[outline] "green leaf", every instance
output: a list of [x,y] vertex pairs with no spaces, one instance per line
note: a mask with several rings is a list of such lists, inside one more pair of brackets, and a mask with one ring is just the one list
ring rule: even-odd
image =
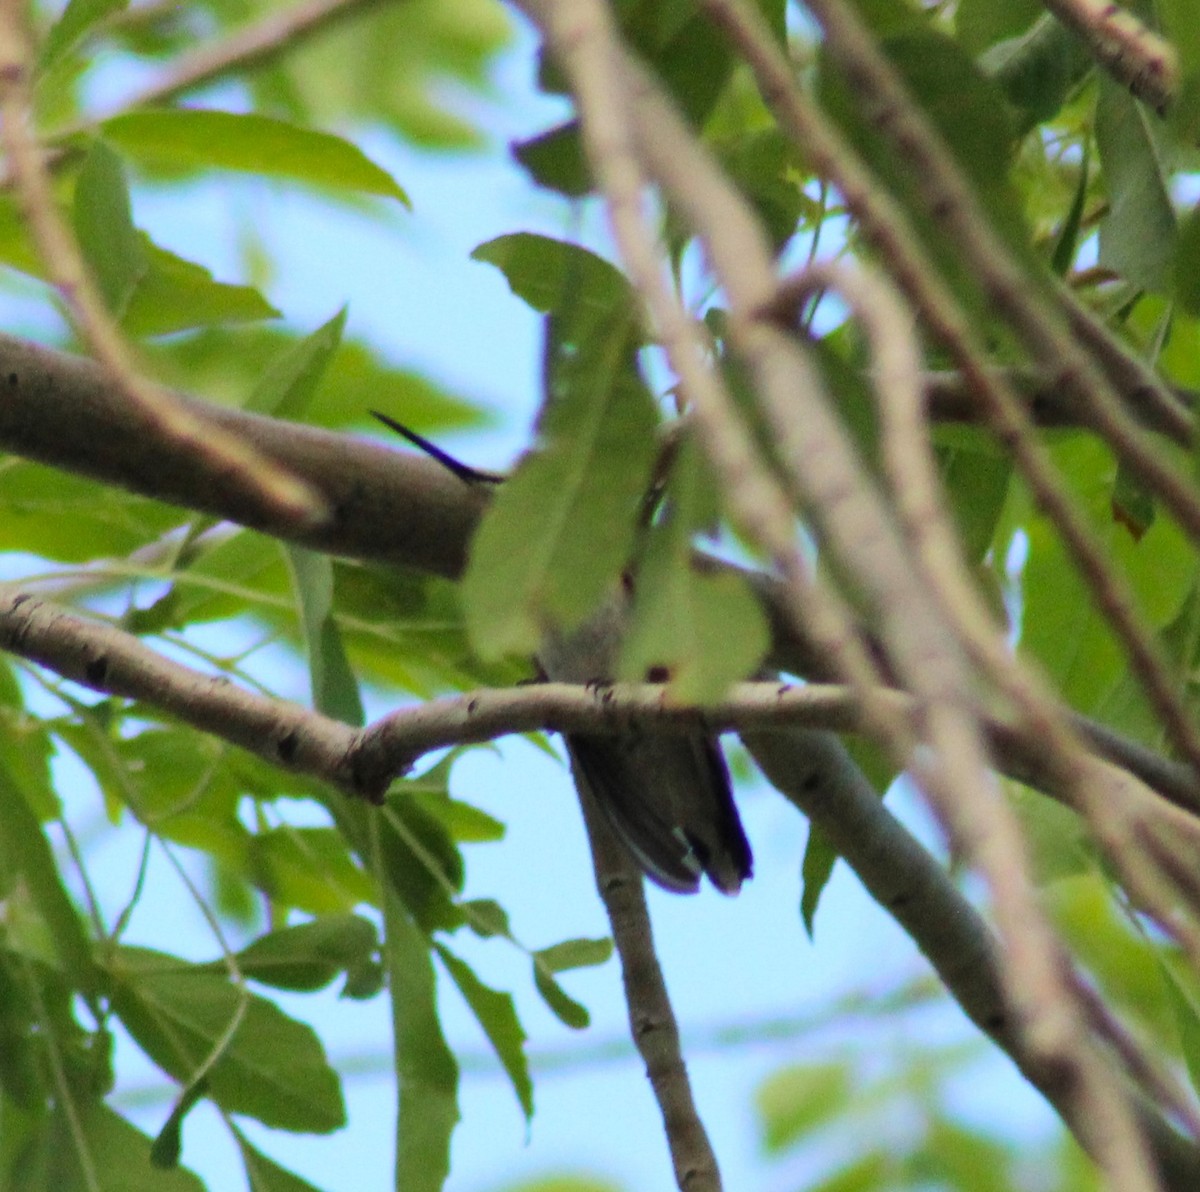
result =
[[854,1089],[848,1068],[842,1063],[826,1063],[789,1066],[771,1075],[758,1089],[755,1099],[763,1134],[763,1143],[768,1154],[778,1154],[849,1109]]
[[814,939],[815,917],[821,896],[831,877],[839,855],[816,824],[810,824],[801,870],[802,888],[800,908],[802,921],[810,940]]
[[406,915],[394,897],[385,897],[385,960],[388,971],[392,1005],[394,1066],[399,1090],[396,1147],[395,1186],[405,1192],[440,1192],[449,1171],[451,1135],[460,1115],[457,1102],[458,1066],[443,1034],[437,1010],[435,977],[428,938]]
[[442,823],[426,811],[401,788],[389,795],[381,817],[380,844],[383,877],[420,928],[426,932],[457,929],[463,922],[462,910],[453,903],[453,896],[462,890],[465,874],[462,856],[453,838]]
[[258,832],[251,837],[246,865],[249,878],[274,901],[316,915],[344,913],[376,896],[370,876],[355,863],[340,832],[330,828],[305,828],[285,826]]
[[733,682],[747,678],[758,668],[769,646],[769,634],[762,608],[742,577],[729,573],[705,573],[693,566],[692,533],[709,528],[716,516],[715,487],[693,442],[683,447],[672,474],[668,509],[651,529],[636,577],[633,621],[622,647],[616,677],[637,682],[662,674],[669,675],[671,698],[681,703],[707,703],[722,697]]
[[[278,988],[296,991],[311,991],[326,987],[340,972],[350,973],[370,963],[379,943],[375,924],[353,913],[319,917],[309,922],[281,928],[261,936],[237,954],[238,967],[245,977]],[[207,966],[210,972],[224,971],[224,962],[218,959]]]
[[499,937],[511,938],[511,930],[507,913],[497,901],[490,899],[477,899],[464,902],[460,904],[464,913],[467,924],[475,934],[484,939]]
[[589,967],[605,963],[613,953],[612,941],[608,939],[575,939],[534,952],[531,956],[535,986],[547,1005],[564,1024],[574,1029],[584,1029],[590,1024],[590,1016],[585,1007],[567,994],[553,977],[557,973],[583,967]]
[[309,664],[312,703],[316,710],[350,725],[362,726],[365,716],[357,681],[350,667],[335,617],[333,604],[334,594],[333,563],[329,556],[288,542],[284,547],[292,574]]
[[[655,451],[656,411],[638,372],[634,353],[640,341],[627,284],[607,265],[588,254],[562,255],[556,242],[527,238],[509,248],[522,267],[510,263],[510,284],[523,286],[532,302],[549,296],[554,286],[532,280],[528,267],[534,258],[560,269],[563,283],[578,263],[581,298],[548,321],[546,370],[547,389],[539,422],[539,447],[525,457],[499,491],[473,541],[462,593],[467,625],[475,648],[484,659],[534,652],[547,624],[572,629],[608,594],[631,550],[638,507],[647,486]],[[589,272],[598,283],[594,291],[585,282]],[[606,291],[612,300],[606,307],[601,300]]]
[[1176,220],[1170,194],[1171,162],[1166,138],[1155,116],[1122,86],[1101,74],[1096,114],[1096,139],[1111,208],[1100,226],[1099,263],[1119,272],[1136,286],[1162,293],[1168,284],[1176,237]]
[[1090,142],[1085,141],[1078,173],[1078,181],[1069,211],[1055,244],[1051,260],[1051,269],[1058,277],[1066,277],[1074,260],[1078,246],[1079,236],[1086,201],[1089,176],[1090,152]]
[[51,27],[42,45],[37,64],[37,74],[44,74],[61,58],[84,38],[90,30],[106,18],[123,11],[128,7],[128,0],[70,0],[55,23]]
[[52,943],[55,957],[71,987],[90,995],[97,989],[99,974],[82,920],[63,884],[57,860],[42,828],[31,808],[12,783],[0,780],[0,874],[19,873]]
[[129,192],[120,157],[103,140],[96,140],[89,149],[76,182],[73,204],[74,230],[87,264],[108,309],[119,318],[126,309],[135,289],[149,269],[148,242],[134,227]]
[[435,949],[486,1035],[507,1073],[527,1123],[533,1119],[533,1089],[524,1048],[527,1037],[519,1021],[511,994],[496,991],[484,984],[467,964],[441,944],[435,944]]
[[308,336],[290,346],[269,366],[255,386],[244,406],[247,411],[288,419],[298,419],[305,413],[312,398],[341,342],[348,309],[343,306],[338,313]]
[[[284,1015],[270,1000],[246,993],[245,1011],[235,1033],[208,1074],[212,1098],[227,1112],[250,1115],[270,1127],[298,1132],[329,1133],[345,1124],[345,1111],[339,1078],[326,1059],[320,1041],[311,1028]],[[174,957],[140,948],[122,947],[116,950],[109,969],[113,1009],[128,1031],[152,1060],[176,1079],[187,1083],[221,1040],[235,1018],[242,996],[227,978],[214,977],[205,966],[190,965]]]
[[581,198],[591,190],[591,178],[583,148],[578,121],[572,120],[534,137],[513,143],[512,150],[514,157],[529,173],[537,184],[571,198]]
[[101,132],[131,156],[147,163],[192,169],[219,168],[290,179],[337,191],[394,198],[409,206],[408,197],[394,179],[354,145],[339,137],[258,114],[183,108],[135,111],[119,115],[102,123]]
[[1176,975],[1170,962],[1160,956],[1160,964],[1166,991],[1175,1019],[1181,1051],[1184,1058],[1193,1090],[1200,1090],[1200,1013],[1193,996]]
[[312,1184],[284,1168],[253,1146],[238,1128],[233,1125],[232,1130],[240,1150],[250,1192],[320,1192]]
[[66,563],[87,562],[97,557],[126,555],[183,521],[183,514],[175,508],[52,468],[8,457],[0,477],[0,547]]
[[1186,217],[1180,229],[1172,265],[1171,282],[1171,293],[1185,310],[1192,315],[1200,315],[1200,205],[1197,205]]
[[199,328],[256,321],[279,317],[279,312],[254,287],[217,282],[207,269],[156,246],[145,236],[143,240],[148,256],[148,268],[132,294],[121,321],[123,329],[132,336],[159,336]]
[[204,1185],[193,1173],[177,1167],[167,1172],[153,1165],[150,1156],[151,1142],[142,1132],[99,1101],[76,1101],[69,1109],[59,1103],[52,1118],[47,1150],[50,1161],[44,1185],[46,1189],[86,1189],[90,1192],[204,1192]]
[[[1078,40],[1056,20],[1044,13],[1023,32],[992,46],[979,58],[979,65],[995,82],[1015,110],[1018,134],[1023,134],[1041,122],[1053,119],[1063,107],[1072,89],[1094,64]],[[991,5],[997,12],[1002,6]]]
[[166,1122],[152,1144],[150,1154],[151,1163],[156,1167],[169,1170],[178,1166],[182,1148],[181,1132],[183,1123],[190,1110],[208,1094],[208,1078],[202,1078],[186,1087],[173,1108]]
[[495,266],[503,273],[513,293],[535,310],[544,313],[559,310],[571,310],[583,319],[590,315],[597,321],[605,319],[614,307],[632,304],[633,299],[627,279],[614,265],[578,245],[531,233],[515,233],[501,236],[480,245],[471,253],[471,259]]

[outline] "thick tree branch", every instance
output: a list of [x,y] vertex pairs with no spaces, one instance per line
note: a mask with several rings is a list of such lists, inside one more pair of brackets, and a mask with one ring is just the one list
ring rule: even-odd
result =
[[391,451],[338,434],[186,398],[180,402],[200,424],[235,436],[305,480],[324,500],[330,512],[325,522],[305,525],[281,517],[266,503],[239,489],[213,482],[211,472],[188,454],[163,443],[149,444],[138,412],[98,366],[87,360],[0,334],[0,448],[167,503],[182,505],[330,553],[409,566],[451,578],[461,572],[469,540],[488,497],[478,486],[467,486],[432,461],[414,453]]

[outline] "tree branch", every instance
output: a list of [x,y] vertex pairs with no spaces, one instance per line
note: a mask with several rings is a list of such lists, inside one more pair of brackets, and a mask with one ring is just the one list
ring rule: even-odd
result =
[[301,478],[321,495],[330,512],[319,524],[302,524],[283,517],[255,495],[213,482],[210,470],[171,443],[147,444],[143,422],[122,391],[91,361],[0,334],[0,448],[155,499],[217,516],[321,551],[373,561],[399,564],[454,578],[461,572],[468,542],[488,497],[479,486],[467,486],[431,460],[412,452],[397,452],[337,434],[180,396],[179,402],[201,426],[237,437]]
[[1144,25],[1134,13],[1106,0],[1044,0],[1045,6],[1065,26],[1082,39],[1091,55],[1119,83],[1162,115],[1175,100],[1180,82],[1178,57],[1173,46]]
[[695,1105],[680,1042],[679,1031],[655,949],[642,878],[633,865],[626,849],[617,839],[596,802],[581,771],[574,773],[590,845],[597,888],[608,916],[620,962],[632,1037],[645,1065],[647,1077],[659,1106],[679,1192],[720,1192],[722,1185],[715,1155]]

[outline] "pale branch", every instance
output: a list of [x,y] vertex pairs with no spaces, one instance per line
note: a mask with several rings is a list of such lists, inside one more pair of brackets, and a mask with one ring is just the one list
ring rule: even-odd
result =
[[[1094,1148],[1105,1171],[1130,1187],[1153,1188],[1149,1159],[1124,1097],[1110,1088],[1103,1069],[1090,1057],[1078,1008],[1062,978],[1062,948],[1042,914],[1024,858],[1024,842],[1011,811],[995,796],[966,669],[953,643],[946,639],[878,495],[859,467],[798,343],[755,315],[769,305],[775,283],[771,255],[752,212],[691,135],[654,81],[625,55],[599,3],[551,4],[524,0],[575,89],[590,166],[608,200],[624,256],[639,287],[651,271],[640,267],[644,238],[622,237],[622,229],[638,228],[637,166],[658,183],[683,219],[697,232],[729,301],[731,340],[747,366],[790,481],[875,609],[888,657],[921,703],[920,723],[933,754],[927,757],[881,720],[881,737],[895,756],[909,763],[953,837],[986,875],[1013,975],[1006,985],[1028,1045],[1038,1050],[1074,1091],[1068,1107],[1070,1124]],[[620,111],[623,96],[638,147],[636,156],[628,150]],[[710,435],[704,445],[719,466]],[[650,299],[662,284],[651,278]]]
[[[999,797],[989,773],[967,669],[935,612],[924,583],[916,574],[874,486],[861,477],[840,426],[819,395],[795,340],[759,317],[775,292],[773,263],[751,212],[727,183],[652,81],[630,63],[626,68],[643,162],[684,218],[697,230],[729,301],[732,342],[746,364],[772,429],[777,453],[836,554],[874,606],[886,655],[920,703],[919,724],[932,752],[905,751],[899,739],[883,739],[926,791],[947,830],[988,881],[1006,951],[1006,986],[1027,1046],[1037,1050],[1075,1092],[1068,1108],[1068,1122],[1097,1153],[1106,1169],[1124,1178],[1129,1187],[1152,1188],[1147,1156],[1126,1104],[1090,1057],[1080,1014],[1063,979],[1062,947],[1045,919],[1027,867],[1023,837],[1011,811]],[[1097,1117],[1107,1124],[1103,1136],[1092,1129]]]
[[274,520],[308,525],[323,520],[327,512],[319,494],[280,464],[263,456],[249,442],[221,428],[203,424],[186,405],[140,376],[129,347],[85,265],[78,243],[58,207],[43,160],[41,149],[30,128],[31,99],[28,50],[19,19],[19,5],[0,2],[0,134],[30,234],[76,332],[89,347],[137,419],[141,449],[149,453],[160,450],[188,457],[194,468],[204,472],[210,485],[222,486],[271,510]]
[[[130,633],[0,586],[0,647],[91,689],[145,702],[200,730],[247,749],[277,764],[322,779],[350,794],[378,799],[389,783],[427,753],[453,745],[487,741],[506,734],[539,731],[604,734],[640,729],[668,732],[774,731],[793,726],[839,733],[862,731],[865,721],[858,699],[844,686],[766,682],[736,684],[723,700],[700,709],[674,703],[668,687],[632,684],[589,687],[559,683],[478,691],[437,699],[389,713],[361,731],[293,704],[249,693],[233,683],[163,657]],[[991,751],[1005,774],[1057,798],[1063,797],[1043,751],[1008,724],[994,719],[987,723]],[[1158,815],[1178,796],[1160,758],[1107,732],[1095,732],[1097,755],[1128,771],[1161,796]],[[914,716],[913,700],[898,690],[880,690],[876,698],[888,702],[897,718]],[[1179,821],[1165,820],[1181,837],[1194,834]]]
[[[1145,621],[1129,584],[1110,563],[1106,549],[1080,510],[1034,430],[1033,421],[1003,372],[991,367],[985,348],[954,297],[929,260],[907,214],[873,176],[841,133],[797,83],[790,64],[756,7],[745,0],[702,0],[703,6],[751,66],[761,92],[780,125],[819,175],[833,180],[864,235],[934,336],[944,345],[961,372],[966,388],[977,398],[994,433],[1009,448],[1038,505],[1058,529],[1072,559],[1125,648],[1133,670],[1174,741],[1200,774],[1200,741],[1176,690],[1175,679]],[[1109,378],[1144,381],[1140,368],[1120,369],[1121,352],[1103,358]],[[1051,388],[1078,407],[1079,396],[1052,366],[1047,375],[1060,378]],[[1138,410],[1157,404],[1139,402],[1132,407]]]
[[1196,831],[1191,832],[1183,864],[1164,865],[1158,837],[1132,813],[1133,796],[1120,797],[1109,769],[1092,762],[1065,709],[1031,662],[1021,662],[1011,650],[1004,631],[981,598],[967,570],[947,508],[933,452],[920,387],[918,348],[909,310],[882,277],[864,267],[852,269],[842,262],[809,265],[781,285],[778,299],[790,310],[800,309],[815,290],[833,290],[841,294],[864,327],[871,352],[870,384],[876,398],[882,459],[897,513],[952,631],[993,686],[1014,704],[1027,740],[1044,750],[1047,770],[1055,776],[1050,785],[1063,792],[1069,805],[1082,814],[1136,902],[1182,945],[1195,966],[1200,969],[1200,933],[1194,912],[1200,908],[1198,892],[1177,878],[1199,854]]
[[[969,1018],[1009,1055],[1023,1075],[1076,1130],[1078,1138],[1093,1154],[1104,1146],[1096,1131],[1113,1127],[1102,1101],[1093,1107],[1098,1117],[1078,1131],[1078,1094],[1069,1075],[1032,1046],[1006,1008],[1001,967],[988,925],[956,886],[952,878],[889,811],[847,756],[840,767],[821,755],[827,750],[843,748],[827,735],[793,730],[785,733],[749,734],[743,738],[771,782],[811,820],[875,899],[912,938]],[[1200,1185],[1200,1146],[1180,1134],[1150,1100],[1136,1093],[1130,1097],[1140,1130],[1148,1144],[1163,1192],[1189,1192]],[[1111,1080],[1111,1067],[1090,1042],[1087,1061],[1096,1079]],[[820,775],[840,774],[842,781],[831,784]]]
[[1180,68],[1177,53],[1170,43],[1145,26],[1135,13],[1107,0],[1044,0],[1045,7],[1067,28],[1071,30],[1081,39],[1091,55],[1116,81],[1161,114],[1175,101],[1180,84]]
[[317,491],[330,512],[324,521],[308,525],[281,518],[270,505],[213,478],[209,469],[175,442],[148,444],[142,418],[123,393],[94,362],[0,334],[0,449],[154,499],[216,516],[333,554],[412,567],[452,578],[462,571],[468,542],[488,497],[480,486],[467,486],[431,460],[417,453],[393,451],[340,434],[184,397],[176,399],[208,433],[223,433],[239,438]]
[[100,692],[143,701],[193,727],[248,750],[276,764],[324,778],[346,789],[344,761],[356,742],[356,732],[348,726],[306,710],[294,704],[249,693],[224,678],[210,675],[162,657],[129,633],[78,616],[7,587],[0,587],[0,648],[44,666],[63,677]]
[[679,1030],[655,948],[642,877],[608,823],[579,769],[574,774],[589,840],[597,888],[606,911],[620,962],[631,1035],[645,1066],[647,1076],[661,1114],[679,1192],[720,1192],[722,1184],[716,1158],[694,1101],[681,1046]]

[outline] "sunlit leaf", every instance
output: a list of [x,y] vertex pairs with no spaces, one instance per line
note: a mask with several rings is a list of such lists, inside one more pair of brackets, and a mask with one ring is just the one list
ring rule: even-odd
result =
[[395,198],[408,205],[407,196],[390,175],[349,142],[337,136],[254,113],[239,113],[191,108],[131,111],[111,118],[100,125],[103,135],[138,160],[179,169],[218,168],[286,178],[333,190]]

